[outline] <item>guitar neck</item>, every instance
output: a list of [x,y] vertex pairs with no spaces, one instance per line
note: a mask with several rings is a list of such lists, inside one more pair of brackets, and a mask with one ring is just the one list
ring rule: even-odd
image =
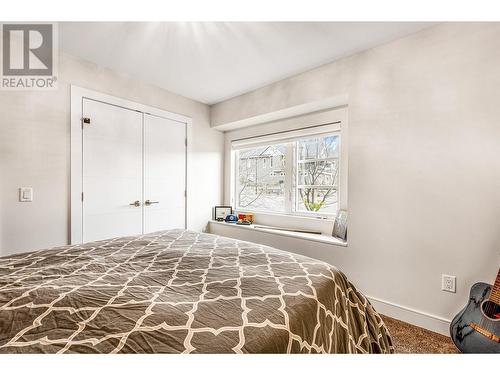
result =
[[490,297],[489,299],[494,302],[498,304],[500,304],[500,269],[499,269],[495,282],[491,291]]

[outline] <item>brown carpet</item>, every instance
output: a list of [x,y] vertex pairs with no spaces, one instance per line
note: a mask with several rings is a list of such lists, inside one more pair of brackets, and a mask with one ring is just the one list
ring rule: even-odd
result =
[[458,353],[458,351],[449,337],[400,321],[383,315],[383,319],[386,324],[393,339],[396,353],[411,354],[445,354]]

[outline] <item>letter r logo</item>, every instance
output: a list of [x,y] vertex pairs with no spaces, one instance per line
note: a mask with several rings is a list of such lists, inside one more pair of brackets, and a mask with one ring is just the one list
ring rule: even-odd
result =
[[53,24],[3,24],[2,39],[3,58],[2,63],[4,76],[52,76],[53,72]]

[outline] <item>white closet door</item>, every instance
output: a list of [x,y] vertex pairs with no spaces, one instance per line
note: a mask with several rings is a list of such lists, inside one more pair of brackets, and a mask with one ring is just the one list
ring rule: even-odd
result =
[[142,113],[95,101],[83,99],[83,116],[90,118],[90,124],[84,124],[83,133],[83,238],[84,242],[121,236],[137,235],[142,233],[143,169],[143,134]]
[[185,214],[186,166],[186,124],[151,115],[145,114],[144,121],[144,234],[160,230],[176,228],[185,228]]

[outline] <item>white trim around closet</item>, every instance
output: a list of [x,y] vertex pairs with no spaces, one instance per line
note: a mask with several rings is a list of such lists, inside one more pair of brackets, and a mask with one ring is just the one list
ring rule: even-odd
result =
[[187,204],[189,195],[188,172],[190,163],[192,130],[192,119],[186,116],[170,112],[157,108],[84,88],[73,85],[71,85],[71,124],[70,157],[71,161],[70,180],[70,244],[77,244],[82,243],[83,234],[82,229],[82,153],[82,102],[84,98],[89,99],[148,114],[180,122],[186,124],[186,136],[187,140],[186,155],[186,208],[185,217],[187,227]]

